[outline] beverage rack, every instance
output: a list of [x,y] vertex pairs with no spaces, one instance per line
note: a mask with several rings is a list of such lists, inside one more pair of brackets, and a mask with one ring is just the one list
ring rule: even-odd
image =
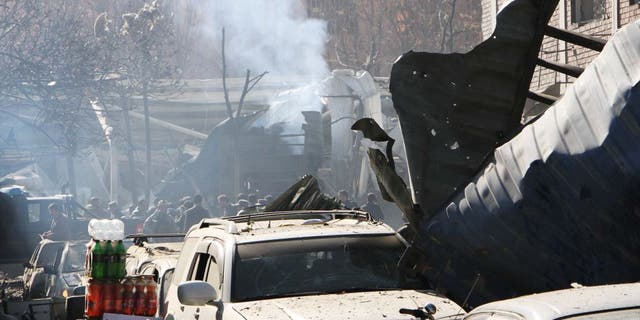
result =
[[123,243],[124,235],[124,224],[118,219],[104,219],[98,220],[94,219],[90,221],[88,228],[91,239],[87,244],[86,269],[86,275],[88,279],[85,301],[85,319],[120,320],[155,319],[158,304],[157,291],[157,285],[152,275],[136,276],[127,276],[125,271],[126,259],[126,250]]

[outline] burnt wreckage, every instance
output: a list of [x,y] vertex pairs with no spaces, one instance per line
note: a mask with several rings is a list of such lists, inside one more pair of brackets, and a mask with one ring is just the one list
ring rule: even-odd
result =
[[[497,16],[496,29],[491,37],[466,54],[405,53],[393,66],[390,83],[394,107],[399,115],[409,166],[411,194],[393,169],[393,162],[377,149],[369,149],[370,162],[386,199],[396,202],[410,221],[413,232],[412,246],[401,263],[422,273],[431,283],[460,304],[475,287],[469,302],[470,306],[517,295],[569,287],[572,282],[588,285],[640,281],[640,231],[640,22],[632,23],[616,33],[606,45],[603,41],[547,26],[558,0],[516,0],[505,6]],[[585,70],[539,59],[538,54],[544,34],[602,52]],[[559,100],[528,91],[535,65],[541,65],[578,78]],[[526,97],[554,105],[524,126],[520,122]],[[372,120],[363,119],[353,127],[373,140],[394,142]]]

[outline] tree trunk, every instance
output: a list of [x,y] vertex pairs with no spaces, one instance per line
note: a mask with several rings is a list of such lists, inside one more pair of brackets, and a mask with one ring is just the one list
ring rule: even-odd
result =
[[124,95],[121,98],[123,110],[123,114],[125,125],[125,134],[127,149],[127,157],[129,165],[130,177],[129,183],[130,181],[131,200],[133,204],[136,204],[138,199],[136,180],[135,162],[133,151],[133,147],[131,131],[129,111],[129,107],[127,99]]
[[225,30],[226,29],[222,28],[222,47],[221,51],[222,55],[222,80],[224,96],[230,123],[232,127],[233,161],[232,165],[233,167],[233,186],[234,194],[238,194],[240,190],[240,172],[239,163],[238,130],[236,121],[237,117],[234,118],[231,103],[229,98],[228,89],[226,85],[226,68],[225,45]]
[[145,162],[145,188],[144,193],[146,202],[149,203],[150,199],[151,177],[151,148],[150,127],[148,99],[148,89],[146,81],[143,85],[142,95],[143,97],[144,119],[145,131],[145,149],[146,153]]

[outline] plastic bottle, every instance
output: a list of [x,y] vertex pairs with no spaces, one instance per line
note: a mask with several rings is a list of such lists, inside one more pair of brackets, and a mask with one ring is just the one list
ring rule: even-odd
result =
[[158,304],[157,289],[157,285],[152,276],[146,276],[145,287],[145,298],[146,306],[144,315],[148,317],[152,317],[156,315]]
[[135,279],[135,283],[134,300],[135,300],[134,315],[143,316],[146,314],[146,301],[145,288],[146,284],[143,277],[139,277]]
[[107,279],[114,279],[115,277],[115,261],[114,249],[111,240],[107,240],[105,243],[104,255],[105,267],[105,275]]
[[90,237],[95,239],[95,233],[99,224],[97,219],[91,219],[88,224],[87,229],[88,227],[88,234]]
[[91,279],[90,278],[87,288],[85,300],[85,313],[87,317],[91,319],[96,318],[100,318],[103,313],[103,299],[102,295],[103,287],[101,280]]
[[94,243],[93,248],[91,252],[91,262],[92,266],[91,273],[92,278],[100,280],[101,279],[105,279],[106,274],[106,270],[104,246],[99,240],[95,240]]
[[106,239],[109,240],[116,240],[116,226],[114,222],[114,220],[107,220],[105,221],[105,225]]
[[91,277],[92,275],[92,252],[94,244],[94,241],[90,240],[86,245],[85,264],[85,273],[86,277]]
[[115,306],[114,285],[113,281],[109,280],[107,280],[104,285],[103,290],[103,297],[102,299],[105,313],[115,313],[116,306],[115,308]]
[[125,266],[126,268],[126,250],[122,240],[118,240],[114,247],[114,266],[115,278],[121,279],[125,277],[126,273]]
[[133,315],[135,306],[134,286],[134,282],[131,278],[127,278],[122,282],[123,292],[122,314],[129,315]]
[[115,281],[113,285],[113,294],[114,306],[113,313],[120,314],[122,313],[123,309],[124,288],[121,282],[119,281]]
[[112,226],[114,234],[113,239],[114,240],[120,240],[124,239],[124,224],[121,220],[117,219],[113,219],[112,222]]

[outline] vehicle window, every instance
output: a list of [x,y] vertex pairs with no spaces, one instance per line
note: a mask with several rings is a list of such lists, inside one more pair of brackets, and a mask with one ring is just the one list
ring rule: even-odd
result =
[[397,264],[405,246],[392,234],[382,236],[359,236],[306,239],[294,239],[261,243],[238,244],[233,270],[232,301],[247,301],[266,297],[291,296],[309,294],[377,290],[426,288],[425,283],[419,279],[406,277],[399,272]]
[[173,278],[173,283],[177,284],[187,278],[186,274],[191,266],[191,262],[194,254],[197,248],[197,244],[200,238],[186,238],[184,243],[183,248],[177,263]]
[[573,316],[561,318],[561,319],[566,320],[606,320],[629,319],[640,319],[640,308],[633,308],[633,309],[606,311],[594,313]]
[[67,251],[64,262],[63,267],[63,272],[75,272],[84,270],[85,259],[86,255],[86,245],[71,245]]
[[40,221],[40,207],[41,209],[40,203],[29,203],[28,206],[28,215],[29,223],[35,223]]
[[64,248],[64,243],[58,242],[60,243],[50,243],[44,244],[38,256],[36,266],[38,267],[51,266],[55,266],[56,260],[58,253]]
[[193,281],[195,280],[206,281],[206,276],[208,273],[208,269],[210,265],[209,263],[210,259],[210,255],[207,253],[197,253],[194,264],[190,274],[189,279]]
[[207,253],[197,253],[193,267],[190,275],[189,280],[194,280],[205,281],[212,285],[218,294],[220,294],[221,284],[220,278],[221,280],[220,270],[215,258],[211,255]]

